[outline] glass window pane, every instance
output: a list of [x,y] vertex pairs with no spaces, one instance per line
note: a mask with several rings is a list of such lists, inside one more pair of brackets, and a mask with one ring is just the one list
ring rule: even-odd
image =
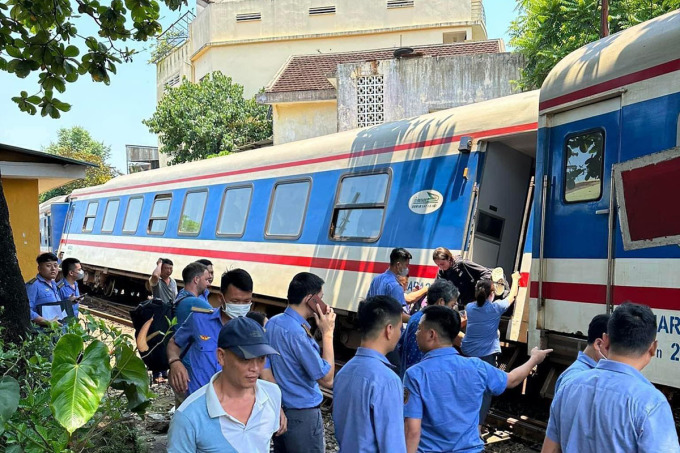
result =
[[161,220],[152,220],[150,224],[149,232],[151,233],[155,233],[160,234],[164,233],[167,222],[167,220],[163,219],[159,219]]
[[119,200],[111,200],[107,202],[103,221],[102,226],[102,232],[109,232],[113,231],[114,226],[117,215],[119,204]]
[[126,215],[124,222],[123,228],[123,232],[130,232],[134,233],[137,229],[143,203],[143,198],[133,198],[129,200]]
[[276,186],[267,229],[267,235],[286,236],[298,236],[301,231],[310,183],[308,181],[282,184]]
[[384,208],[378,208],[376,209],[338,209],[333,236],[334,239],[349,238],[375,239],[379,237],[384,213]]
[[387,187],[390,176],[386,173],[347,177],[342,180],[340,192],[338,200],[338,204],[381,203],[384,203],[386,197]]
[[95,216],[98,206],[98,202],[93,202],[95,203],[90,203],[88,204],[86,216],[90,217],[91,216]]
[[564,198],[566,202],[576,202],[600,199],[602,189],[603,153],[604,137],[602,132],[594,132],[572,137],[567,140],[566,147],[567,158],[566,163]]
[[217,233],[227,235],[239,235],[243,234],[252,192],[252,188],[248,187],[229,189],[226,191],[219,221]]
[[194,234],[199,232],[202,221],[205,206],[207,198],[207,192],[203,191],[201,192],[191,192],[186,195],[182,213],[180,218],[179,233],[185,233]]
[[171,198],[157,198],[154,203],[152,210],[151,217],[157,218],[161,218],[163,217],[167,218],[169,213]]
[[95,218],[93,217],[88,217],[85,222],[84,231],[88,232],[92,231],[94,224]]

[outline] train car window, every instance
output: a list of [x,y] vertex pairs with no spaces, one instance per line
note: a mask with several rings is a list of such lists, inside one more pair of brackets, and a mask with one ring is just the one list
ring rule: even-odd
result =
[[242,186],[240,187],[230,187],[226,189],[223,198],[217,229],[216,236],[225,236],[240,237],[244,234],[246,222],[249,211],[253,190],[252,186]]
[[208,194],[207,190],[188,192],[185,197],[179,222],[178,233],[184,235],[197,235],[199,234],[203,218]]
[[293,181],[278,182],[274,187],[267,222],[267,226],[265,232],[265,237],[269,238],[292,239],[296,239],[300,237],[306,212],[311,184],[311,180],[299,180]]
[[138,226],[142,208],[143,204],[143,197],[134,197],[129,199],[123,224],[122,233],[132,234],[136,233]]
[[386,172],[367,174],[351,174],[343,176],[339,182],[330,229],[330,239],[341,241],[347,240],[373,242],[380,238],[387,201],[388,190],[390,182],[390,174]]
[[590,131],[590,132],[567,136],[565,146],[565,173],[564,202],[571,203],[598,200],[602,194],[604,139],[604,131]]
[[87,207],[83,225],[82,230],[84,232],[91,232],[93,228],[95,220],[98,207],[98,202],[90,202]]
[[162,235],[165,231],[167,225],[167,221],[169,213],[172,196],[171,194],[161,194],[155,196],[149,220],[147,232],[150,234]]
[[111,233],[113,230],[117,216],[118,209],[121,201],[117,199],[107,201],[103,220],[101,229],[102,233]]

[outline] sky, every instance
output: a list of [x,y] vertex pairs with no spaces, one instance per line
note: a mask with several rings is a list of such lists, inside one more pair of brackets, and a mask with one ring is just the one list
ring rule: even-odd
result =
[[[118,73],[111,76],[111,82],[109,86],[91,81],[90,75],[82,76],[74,84],[67,84],[65,93],[55,93],[55,97],[72,105],[71,111],[62,114],[61,119],[42,118],[39,112],[34,116],[21,112],[11,98],[24,90],[31,94],[38,92],[37,76],[20,79],[13,75],[0,70],[0,143],[36,150],[41,150],[57,139],[57,130],[79,125],[88,130],[94,139],[111,147],[111,163],[122,172],[126,171],[125,144],[157,146],[157,138],[140,122],[153,114],[156,104],[156,76],[155,65],[147,63],[149,58],[148,43],[133,45],[127,43],[128,47],[137,49],[141,52],[129,63],[117,64]],[[507,29],[516,15],[514,0],[484,0],[487,22],[488,38],[503,38],[508,43]],[[164,28],[169,26],[185,12],[186,8],[179,12],[173,12],[163,6],[160,21]],[[94,29],[77,25],[79,31],[91,35],[95,33]],[[189,0],[189,4],[193,7],[194,2]]]

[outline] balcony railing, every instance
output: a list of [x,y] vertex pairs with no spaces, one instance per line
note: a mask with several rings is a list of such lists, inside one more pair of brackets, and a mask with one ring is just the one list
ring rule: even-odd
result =
[[190,9],[162,33],[157,39],[155,48],[152,50],[151,61],[153,63],[157,63],[161,61],[175,49],[185,43],[189,37],[189,25],[195,17],[195,15]]

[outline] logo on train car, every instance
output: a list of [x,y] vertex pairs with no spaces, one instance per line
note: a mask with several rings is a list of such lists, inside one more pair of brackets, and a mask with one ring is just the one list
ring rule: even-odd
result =
[[435,190],[423,190],[412,195],[409,201],[409,209],[416,214],[428,214],[436,211],[443,205],[443,195],[439,192]]

